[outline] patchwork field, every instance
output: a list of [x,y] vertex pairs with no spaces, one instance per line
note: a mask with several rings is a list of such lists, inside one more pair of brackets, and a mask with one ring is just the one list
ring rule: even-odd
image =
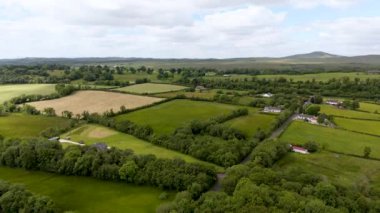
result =
[[368,146],[372,149],[371,156],[372,157],[380,158],[380,137],[371,136],[367,135],[344,130],[330,128],[313,125],[300,121],[294,121],[286,130],[280,138],[282,140],[292,144],[303,144],[310,141],[314,141],[318,143],[322,146],[327,150],[339,152],[348,154],[352,154],[362,156],[363,154],[364,147]]
[[0,103],[2,103],[16,97],[23,95],[48,95],[54,93],[55,93],[55,85],[53,84],[19,84],[17,85],[0,85]]
[[49,173],[33,171],[27,171],[19,169],[0,167],[0,179],[14,183],[23,184],[28,189],[35,193],[47,196],[53,199],[62,212],[71,211],[85,213],[96,213],[111,212],[115,213],[134,212],[154,212],[158,205],[166,201],[159,200],[159,196],[163,191],[153,187],[139,186],[122,183],[108,182],[86,177],[64,176]]
[[352,131],[360,132],[369,134],[378,135],[380,138],[380,121],[363,120],[351,119],[341,118],[338,117],[334,118],[334,120],[337,125],[342,128]]
[[259,128],[265,132],[268,133],[272,124],[275,120],[277,115],[262,114],[258,112],[258,109],[252,108],[249,109],[249,115],[237,118],[236,118],[225,123],[231,126],[230,127],[237,129],[241,131],[249,137],[250,137],[254,136],[258,129]]
[[205,162],[184,154],[157,146],[145,141],[139,139],[133,136],[127,134],[121,133],[111,129],[105,127],[94,125],[84,125],[65,134],[61,137],[70,137],[70,139],[77,142],[82,141],[86,144],[92,144],[100,142],[105,143],[109,146],[118,148],[123,149],[129,149],[133,150],[137,154],[153,154],[160,158],[181,158],[187,162],[194,163],[198,163],[206,165],[213,167],[217,170],[222,171],[223,168],[213,164]]
[[228,113],[241,107],[232,105],[208,102],[197,101],[183,100],[176,100],[168,102],[144,109],[136,111],[122,115],[116,117],[116,121],[129,120],[138,124],[145,125],[150,125],[154,130],[155,134],[168,134],[173,132],[177,128],[193,120],[203,120]]
[[157,77],[158,73],[156,72],[152,73],[154,74],[149,74],[142,72],[138,72],[136,73],[114,74],[114,79],[116,79],[119,81],[125,81],[133,83],[138,79],[142,79],[146,78],[147,79],[151,81],[149,82],[166,82],[175,81],[179,79],[181,75],[175,74],[173,78],[165,79],[158,79]]
[[73,112],[75,114],[80,114],[84,111],[87,111],[91,113],[102,113],[108,110],[112,109],[116,112],[119,111],[121,106],[124,106],[128,109],[132,109],[152,104],[160,101],[164,99],[159,98],[117,93],[112,92],[96,91],[79,91],[72,95],[57,99],[44,101],[32,102],[28,104],[33,106],[42,111],[44,108],[51,107],[56,110],[57,115],[61,115],[62,112],[66,110]]
[[52,117],[40,116],[36,116],[21,114],[11,114],[7,116],[0,116],[0,135],[7,137],[39,137],[40,132],[51,127],[58,127],[65,128],[70,126],[70,120],[62,118]]
[[167,84],[143,83],[145,84],[138,84],[126,87],[116,89],[114,90],[132,93],[143,94],[151,94],[169,92],[183,90],[187,88],[187,87],[175,85]]
[[336,107],[327,105],[320,105],[321,109],[321,113],[324,113],[328,115],[332,115],[337,116],[349,118],[363,119],[376,120],[380,120],[380,114],[369,113],[365,112],[357,111],[352,110],[340,109]]
[[349,187],[357,187],[362,188],[363,186],[370,185],[378,190],[380,189],[380,172],[378,169],[380,166],[380,161],[371,160],[325,152],[317,153],[309,155],[305,155],[294,153],[290,153],[278,162],[276,164],[274,168],[277,169],[293,169],[293,171],[302,170],[322,175],[329,180],[341,185]]

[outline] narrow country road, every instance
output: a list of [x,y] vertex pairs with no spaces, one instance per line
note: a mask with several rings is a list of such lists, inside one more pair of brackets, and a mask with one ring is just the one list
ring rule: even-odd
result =
[[81,146],[85,146],[85,144],[83,144],[76,142],[64,139],[59,139],[60,144],[61,143],[65,143]]
[[[280,136],[283,132],[289,125],[298,115],[299,114],[295,113],[286,120],[279,128],[272,132],[271,137],[270,135],[269,139],[274,139]],[[222,187],[221,183],[224,178],[227,175],[224,173],[220,173],[218,174],[217,175],[217,180],[215,184],[210,190],[211,191],[219,191],[223,188]],[[250,154],[245,158],[238,164],[245,164],[251,161],[251,154]]]

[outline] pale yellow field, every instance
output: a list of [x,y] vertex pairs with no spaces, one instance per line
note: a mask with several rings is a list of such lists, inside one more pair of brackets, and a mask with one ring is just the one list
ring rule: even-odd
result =
[[74,114],[80,114],[84,111],[87,111],[91,113],[102,113],[106,111],[111,109],[115,112],[118,112],[123,105],[128,109],[132,109],[152,104],[160,101],[164,99],[158,98],[135,95],[115,93],[114,92],[94,91],[79,91],[72,95],[68,96],[58,99],[27,103],[33,106],[40,110],[50,107],[54,108],[57,115],[61,115],[62,112],[66,110],[74,113]]

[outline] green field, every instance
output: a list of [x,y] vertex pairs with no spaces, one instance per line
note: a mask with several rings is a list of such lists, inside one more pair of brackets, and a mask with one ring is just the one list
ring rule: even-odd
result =
[[51,127],[55,127],[66,128],[70,126],[70,120],[62,118],[54,117],[40,116],[36,116],[21,114],[11,114],[6,116],[0,116],[0,135],[3,135],[5,137],[38,137],[40,132]]
[[113,76],[115,80],[121,81],[125,81],[133,83],[138,79],[142,79],[146,78],[147,79],[151,82],[169,82],[178,80],[180,77],[180,75],[176,74],[175,74],[173,78],[163,79],[158,79],[157,77],[158,73],[156,72],[155,72],[152,74],[148,74],[145,72],[138,72],[134,74],[132,73],[118,74],[114,74]]
[[380,105],[378,104],[369,103],[365,102],[360,102],[360,106],[359,110],[366,111],[371,113],[375,113],[377,111],[379,114],[380,112]]
[[380,114],[369,113],[365,112],[357,111],[352,110],[340,109],[336,107],[328,105],[320,105],[321,109],[320,113],[324,113],[328,115],[332,115],[337,116],[349,118],[363,119],[376,120],[380,120]]
[[23,95],[48,95],[54,93],[55,93],[55,85],[53,84],[19,84],[17,85],[0,85],[0,103],[2,103],[16,97]]
[[243,132],[246,136],[250,137],[254,136],[258,129],[259,128],[264,131],[264,132],[269,133],[271,125],[275,120],[277,115],[262,114],[258,112],[258,109],[252,108],[250,108],[249,113],[247,116],[236,118],[225,123],[231,126],[230,127],[237,129]]
[[359,132],[376,135],[380,136],[380,121],[361,120],[353,119],[349,119],[336,117],[334,120],[335,122],[338,126],[347,130]]
[[47,196],[53,199],[59,209],[66,211],[72,211],[84,213],[107,212],[119,213],[130,212],[153,212],[163,201],[159,200],[159,196],[163,191],[153,187],[139,186],[122,183],[108,182],[86,177],[64,176],[49,173],[10,168],[0,167],[0,179],[15,183],[24,184],[26,188],[35,193]]
[[336,73],[324,73],[306,74],[288,75],[290,74],[278,75],[255,75],[257,76],[251,75],[241,75],[235,74],[228,76],[230,77],[216,76],[208,76],[204,78],[211,79],[220,79],[218,80],[225,79],[240,79],[238,80],[250,79],[253,77],[255,77],[259,79],[272,79],[285,78],[289,80],[293,80],[294,82],[301,81],[312,81],[312,80],[325,82],[329,80],[334,78],[336,79],[340,79],[344,77],[348,77],[352,79],[358,78],[362,80],[368,79],[379,79],[380,75],[369,75],[371,74],[356,72],[358,73],[349,72],[351,73],[338,72]]
[[168,92],[183,90],[187,88],[187,87],[175,85],[167,84],[143,83],[145,84],[138,84],[126,87],[116,89],[114,90],[125,92],[141,94],[152,94]]
[[367,135],[344,130],[337,129],[324,127],[310,124],[300,121],[294,121],[286,130],[280,138],[282,140],[292,144],[303,144],[310,141],[314,141],[318,143],[327,150],[350,154],[358,155],[362,156],[363,154],[364,147],[368,146],[372,149],[371,156],[372,157],[380,158],[380,137],[371,136]]
[[122,149],[129,149],[133,150],[137,154],[153,154],[160,158],[181,158],[187,162],[194,163],[198,163],[210,166],[214,168],[219,171],[223,171],[223,168],[213,164],[205,162],[184,154],[157,146],[145,141],[139,139],[133,136],[115,131],[111,129],[105,127],[94,125],[85,125],[80,127],[62,135],[62,137],[70,137],[70,140],[77,141],[77,142],[82,141],[86,144],[92,144],[100,142],[106,143],[108,146],[115,147]]
[[142,125],[150,125],[153,129],[156,134],[168,134],[172,133],[175,129],[193,120],[203,120],[229,113],[233,111],[242,107],[232,105],[208,102],[185,100],[174,100],[148,108],[136,111],[122,115],[116,117],[116,121],[129,120],[135,123]]
[[380,162],[378,161],[348,156],[325,152],[321,152],[308,155],[304,155],[295,153],[290,153],[279,161],[274,167],[276,169],[292,169],[295,171],[300,170],[318,174],[339,185],[350,187],[363,187],[363,185],[368,183],[373,187],[380,190],[380,169]]

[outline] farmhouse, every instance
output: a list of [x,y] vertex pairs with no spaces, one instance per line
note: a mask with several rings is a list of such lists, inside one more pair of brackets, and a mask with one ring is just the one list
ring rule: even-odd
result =
[[318,118],[315,116],[303,114],[298,114],[300,115],[297,115],[295,119],[297,120],[301,120],[309,122],[313,124],[318,124]]
[[308,150],[302,147],[296,146],[291,145],[291,148],[293,152],[304,154],[309,154]]
[[338,106],[342,104],[342,102],[341,101],[333,100],[327,100],[325,103],[329,105],[336,106]]
[[263,111],[263,112],[268,113],[281,113],[282,111],[282,109],[277,107],[265,107]]
[[273,97],[273,94],[271,93],[265,93],[261,95],[261,96],[265,98],[269,98]]
[[205,91],[208,89],[203,86],[197,86],[195,89],[195,91],[200,92]]

